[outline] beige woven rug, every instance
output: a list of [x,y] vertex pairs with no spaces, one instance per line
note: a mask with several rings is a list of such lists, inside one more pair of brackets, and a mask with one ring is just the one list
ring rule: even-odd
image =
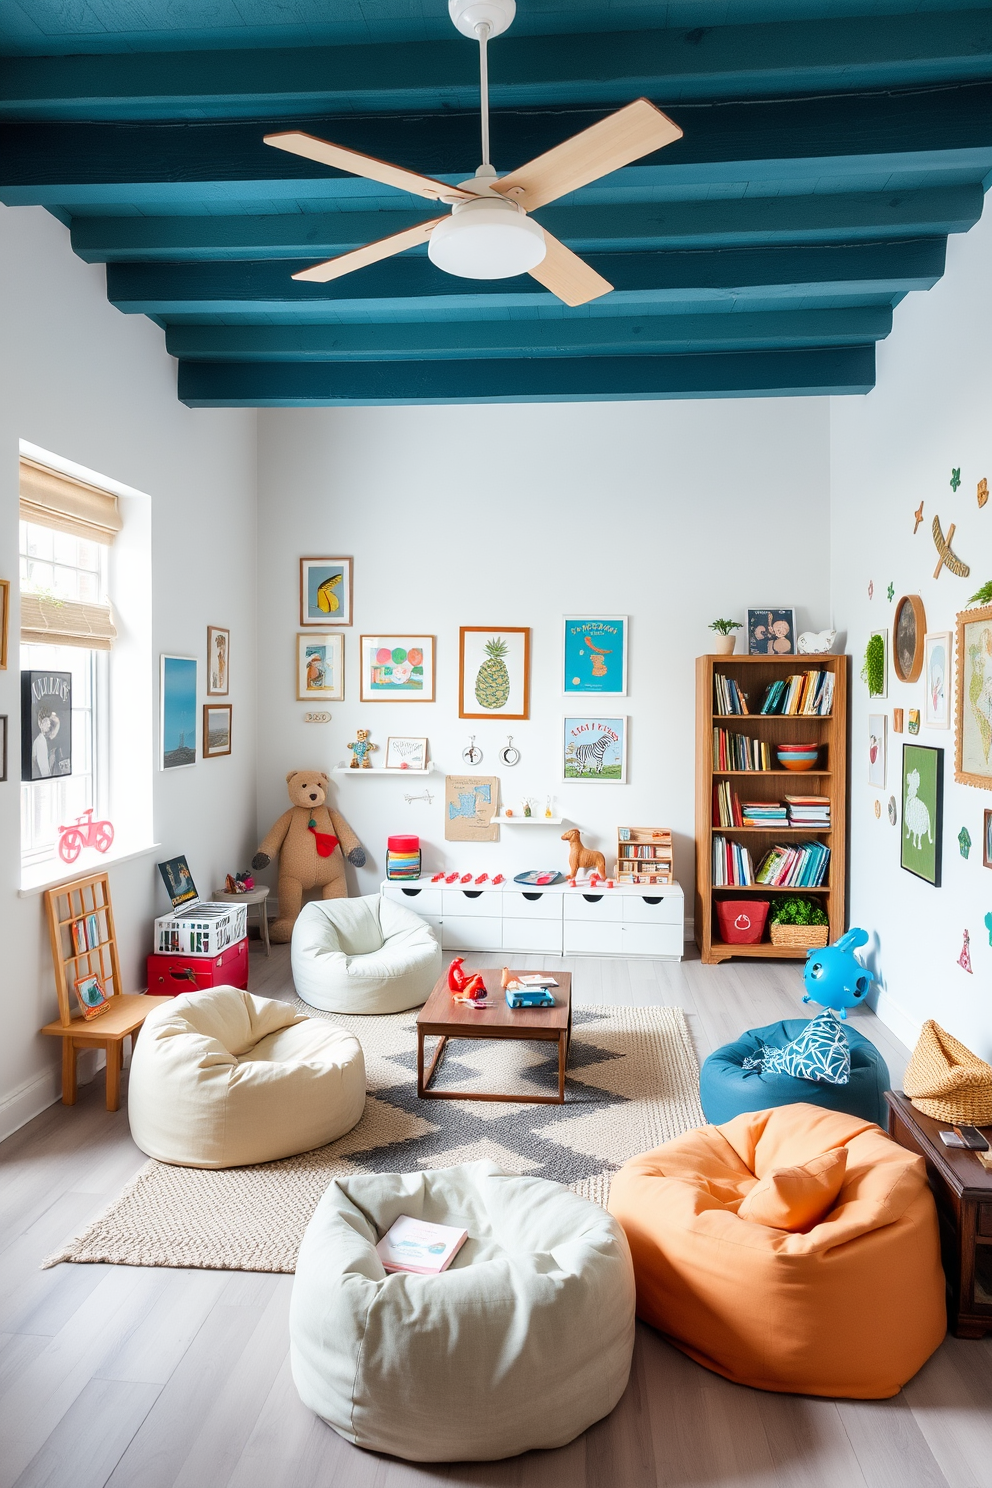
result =
[[[415,1076],[415,1011],[381,1018],[321,1014],[358,1035],[366,1057],[368,1096],[362,1121],[340,1141],[293,1158],[245,1168],[206,1172],[149,1161],[101,1217],[43,1265],[66,1261],[293,1273],[300,1239],[331,1178],[340,1173],[419,1170],[487,1158],[509,1170],[553,1179],[605,1206],[611,1175],[624,1161],[704,1122],[698,1099],[698,1069],[686,1021],[680,1008],[575,1008],[564,1106],[472,1101],[423,1102],[417,1098]],[[556,1092],[558,1047],[527,1042],[450,1041],[432,1088]]]

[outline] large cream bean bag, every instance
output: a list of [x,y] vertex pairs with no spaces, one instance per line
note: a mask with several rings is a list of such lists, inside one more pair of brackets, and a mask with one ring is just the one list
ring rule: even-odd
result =
[[313,1007],[341,1013],[389,1014],[423,1004],[441,973],[441,950],[431,927],[412,911],[379,894],[362,897],[310,902],[302,910],[293,929],[291,957],[293,977],[299,996]]
[[356,1125],[364,1110],[366,1068],[359,1040],[328,1021],[306,1018],[285,1002],[259,998],[232,987],[220,987],[167,999],[147,1016],[136,1045],[129,1078],[128,1107],[132,1137],[145,1154],[164,1162],[200,1168],[224,1168],[260,1163],[304,1152],[333,1141]]
[[[491,1460],[566,1444],[613,1409],[627,1386],[634,1339],[634,1284],[630,1254],[622,1229],[605,1211],[554,1182],[504,1173],[492,1163],[483,1161],[424,1173],[337,1176],[310,1221],[299,1255],[289,1316],[293,1377],[303,1402],[355,1445],[416,1461]],[[470,1236],[448,1270],[437,1277],[384,1271],[374,1246],[400,1215],[467,1228]]]

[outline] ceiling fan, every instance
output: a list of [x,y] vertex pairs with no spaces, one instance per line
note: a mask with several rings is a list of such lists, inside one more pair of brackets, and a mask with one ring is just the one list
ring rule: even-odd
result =
[[515,0],[447,0],[452,21],[462,34],[479,39],[480,55],[482,162],[473,179],[450,185],[298,131],[266,135],[266,144],[335,168],[449,205],[450,212],[292,275],[295,280],[323,283],[426,242],[431,262],[447,273],[471,279],[500,279],[527,272],[566,304],[577,307],[611,291],[612,285],[527,214],[682,137],[682,129],[646,99],[639,99],[501,178],[490,163],[487,42],[507,29],[515,16]]

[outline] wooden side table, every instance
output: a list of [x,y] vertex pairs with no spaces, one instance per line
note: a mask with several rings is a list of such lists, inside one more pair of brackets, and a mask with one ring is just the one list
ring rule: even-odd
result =
[[232,893],[225,891],[216,891],[212,896],[214,901],[225,901],[254,905],[258,907],[260,936],[265,947],[266,956],[270,955],[270,948],[267,917],[267,901],[270,891],[269,886],[258,886],[243,893]]
[[132,1041],[132,1050],[144,1019],[153,1008],[161,1005],[161,999],[141,994],[123,994],[112,997],[106,1011],[90,1020],[79,1017],[66,1023],[56,1020],[43,1027],[42,1034],[62,1038],[62,1104],[75,1105],[77,1098],[77,1062],[79,1050],[90,1047],[104,1047],[106,1054],[106,1107],[108,1111],[118,1111],[120,1103],[120,1082],[124,1039],[130,1037]]
[[[941,1130],[951,1130],[951,1123],[936,1121],[917,1110],[903,1093],[888,1091],[885,1097],[889,1110],[889,1134],[896,1142],[924,1158],[939,1217],[943,1266],[948,1283],[950,1327],[956,1337],[977,1339],[992,1331],[992,1173],[983,1166],[973,1152],[945,1147],[938,1135]],[[983,1133],[992,1145],[992,1128],[983,1128]]]

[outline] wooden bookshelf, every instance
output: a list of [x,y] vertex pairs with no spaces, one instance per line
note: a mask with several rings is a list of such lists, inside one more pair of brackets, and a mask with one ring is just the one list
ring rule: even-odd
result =
[[672,833],[669,828],[618,827],[617,859],[614,876],[620,884],[647,883],[671,885],[673,881]]
[[[847,730],[848,657],[834,654],[774,657],[731,654],[699,656],[696,666],[696,738],[697,744],[695,937],[703,962],[712,965],[734,956],[805,960],[805,949],[772,945],[767,937],[752,946],[722,942],[714,905],[716,899],[761,895],[773,903],[778,895],[809,894],[824,906],[830,920],[830,941],[840,938],[846,927]],[[825,884],[817,888],[712,885],[712,843],[714,832],[747,845],[755,868],[777,841],[820,840],[832,850]],[[737,682],[753,711],[759,709],[768,683],[810,669],[834,672],[834,693],[831,715],[714,714],[714,673],[725,675]],[[777,826],[723,827],[714,826],[713,785],[730,778],[740,800],[779,802],[787,795],[822,795],[830,800],[830,828]],[[769,770],[716,770],[713,765],[713,729],[722,728],[775,744],[815,742],[821,751],[815,768],[807,771]]]

